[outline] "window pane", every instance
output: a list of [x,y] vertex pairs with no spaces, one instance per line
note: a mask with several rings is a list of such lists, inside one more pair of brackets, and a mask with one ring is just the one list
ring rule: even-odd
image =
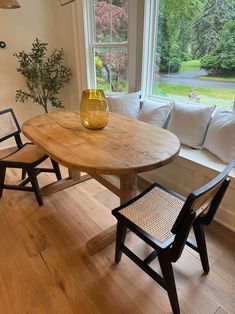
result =
[[101,88],[106,92],[127,92],[127,48],[96,48],[95,51],[96,75],[96,82],[97,88]]
[[120,42],[127,41],[128,27],[128,0],[93,0],[94,5],[95,25],[95,32],[96,36],[95,39],[96,43],[105,43]]
[[112,24],[111,28],[112,32],[112,42],[120,42],[127,41],[128,33],[128,0],[112,0]]
[[168,96],[166,97],[193,101],[197,103],[217,105],[231,109],[235,98],[235,60],[232,56],[235,52],[235,39],[234,35],[235,27],[235,23],[233,19],[235,12],[235,7],[230,5],[229,1],[205,1],[197,2],[192,0],[180,1],[181,5],[176,1],[161,0],[159,6],[154,71],[153,95]]

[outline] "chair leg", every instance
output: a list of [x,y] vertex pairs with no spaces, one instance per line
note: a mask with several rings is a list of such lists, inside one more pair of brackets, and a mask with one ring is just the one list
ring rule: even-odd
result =
[[180,312],[179,304],[178,299],[175,282],[174,275],[171,262],[169,260],[166,255],[161,253],[162,252],[158,252],[158,257],[162,273],[166,285],[165,289],[167,290],[168,295],[171,305],[172,309],[174,314],[179,314]]
[[40,190],[37,179],[35,172],[32,168],[31,168],[27,170],[28,175],[31,182],[34,193],[36,197],[37,201],[39,205],[39,206],[43,205],[43,202],[42,197],[40,191]]
[[20,179],[24,180],[26,176],[26,170],[24,169],[22,169],[22,178]]
[[127,228],[123,223],[118,220],[117,226],[116,241],[115,259],[115,262],[118,263],[120,262],[122,254],[121,247],[124,243],[126,235],[127,229]]
[[196,221],[193,226],[195,236],[200,257],[202,265],[203,271],[206,273],[208,273],[210,269],[209,264],[207,250],[205,238],[204,229],[202,224],[198,221]]
[[2,197],[3,189],[3,187],[5,179],[6,169],[5,167],[1,167],[0,170],[0,198]]
[[60,169],[58,163],[52,159],[51,160],[52,164],[55,171],[55,172],[57,179],[57,180],[61,180],[62,179]]

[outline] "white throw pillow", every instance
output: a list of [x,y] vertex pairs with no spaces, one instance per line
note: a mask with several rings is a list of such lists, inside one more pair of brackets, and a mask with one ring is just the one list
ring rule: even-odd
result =
[[134,93],[119,95],[109,96],[108,98],[109,110],[112,112],[128,116],[137,119],[139,118],[140,106],[140,92],[136,92]]
[[235,113],[228,111],[222,111],[214,115],[209,126],[204,143],[203,147],[215,155],[219,158],[224,162],[227,163],[231,160],[235,160]]
[[163,128],[165,124],[173,105],[174,104],[169,103],[163,104],[165,103],[158,103],[154,101],[148,100],[144,100],[142,108],[140,112],[140,120]]
[[195,148],[201,148],[203,143],[210,120],[213,111],[216,106],[207,106],[195,104],[179,103],[178,101],[173,107],[171,114],[169,123],[167,129],[175,134],[179,139],[181,143],[189,146]]

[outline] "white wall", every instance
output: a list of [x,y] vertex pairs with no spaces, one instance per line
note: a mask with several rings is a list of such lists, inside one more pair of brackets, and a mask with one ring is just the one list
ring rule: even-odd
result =
[[[81,91],[79,91],[79,85],[78,80],[82,74],[78,72],[78,67],[76,58],[77,42],[75,39],[79,40],[79,38],[75,38],[77,35],[77,30],[74,24],[77,17],[74,14],[76,10],[75,2],[62,6],[59,5],[59,0],[54,0],[55,18],[55,24],[56,32],[57,46],[64,49],[65,53],[65,63],[71,67],[72,73],[72,77],[69,83],[62,91],[62,100],[66,108],[72,110],[78,110],[79,106]],[[80,0],[78,0],[77,3],[78,7]]]
[[62,91],[61,96],[63,103],[67,109],[77,109],[79,101],[78,96],[77,71],[75,57],[75,49],[73,27],[72,4],[61,7],[58,0],[20,0],[21,8],[17,9],[0,9],[0,40],[6,42],[6,48],[0,50],[0,110],[11,106],[14,110],[21,125],[26,120],[35,115],[43,113],[43,109],[38,105],[29,101],[23,104],[19,102],[15,103],[15,95],[16,89],[25,88],[24,80],[16,70],[18,62],[12,53],[24,50],[29,52],[32,42],[37,38],[48,43],[48,49],[59,48],[64,48],[65,52],[65,63],[70,66],[73,76],[70,82]]

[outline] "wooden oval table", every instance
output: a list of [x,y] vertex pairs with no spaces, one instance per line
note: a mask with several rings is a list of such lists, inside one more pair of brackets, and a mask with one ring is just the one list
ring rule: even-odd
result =
[[[47,114],[41,115],[27,121],[23,124],[22,128],[24,135],[41,148],[52,158],[69,169],[69,177],[43,188],[42,191],[44,195],[57,191],[87,179],[80,176],[80,172],[86,172],[120,197],[120,202],[123,203],[136,196],[137,190],[137,174],[158,168],[167,164],[174,160],[178,153],[180,148],[180,144],[178,139],[175,135],[168,131],[153,125],[132,119],[118,114],[110,113],[110,120],[107,126],[100,130],[91,130],[86,128],[81,124],[78,112],[55,112]],[[94,254],[115,240],[116,226],[113,226],[88,241],[87,247],[90,254]],[[118,180],[110,180],[114,175]]]

